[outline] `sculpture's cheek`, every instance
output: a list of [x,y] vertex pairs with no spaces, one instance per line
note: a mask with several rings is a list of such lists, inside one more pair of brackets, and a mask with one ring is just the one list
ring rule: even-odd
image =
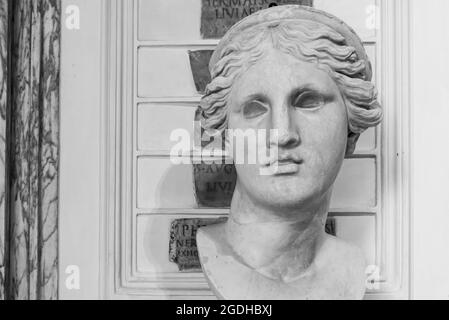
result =
[[339,162],[343,159],[346,148],[348,127],[346,114],[344,105],[339,103],[334,103],[325,107],[322,112],[314,116],[309,117],[308,125],[303,127],[301,132],[302,140],[302,145],[304,148],[314,150],[322,159],[325,166],[333,162]]
[[286,181],[281,181],[285,188],[289,188],[295,191],[293,197],[297,199],[312,199],[320,196],[327,192],[333,184],[340,170],[343,161],[346,148],[347,130],[346,121],[343,114],[339,119],[332,117],[326,117],[320,118],[317,122],[311,121],[301,132],[301,145],[296,149],[303,160],[297,179],[293,179]]

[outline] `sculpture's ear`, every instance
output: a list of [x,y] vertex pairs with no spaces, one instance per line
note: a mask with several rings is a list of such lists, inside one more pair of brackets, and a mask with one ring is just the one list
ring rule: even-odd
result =
[[360,136],[360,134],[352,133],[354,132],[349,132],[347,141],[346,156],[351,155],[354,153],[356,146],[358,140]]

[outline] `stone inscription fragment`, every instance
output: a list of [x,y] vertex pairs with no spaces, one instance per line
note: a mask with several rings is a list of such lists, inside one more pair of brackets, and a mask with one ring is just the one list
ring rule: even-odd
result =
[[336,221],[334,217],[329,217],[326,222],[325,228],[325,232],[328,234],[333,235],[331,236],[336,236]]
[[204,39],[221,38],[230,28],[234,24],[244,18],[260,10],[279,5],[296,4],[298,5],[313,6],[313,0],[202,0],[201,27],[201,34]]
[[192,51],[188,50],[190,64],[195,85],[196,89],[199,94],[205,94],[205,89],[208,83],[210,83],[211,79],[210,73],[208,68],[209,62],[213,53],[213,50],[200,50]]
[[197,231],[200,227],[226,221],[227,218],[206,218],[202,219],[198,218],[192,219],[178,219],[173,221],[171,225],[169,248],[169,261],[176,263],[178,266],[179,271],[189,272],[200,271],[201,269],[196,242],[196,235]]
[[195,195],[199,207],[229,207],[232,197],[236,182],[236,171],[233,164],[219,163],[209,163],[204,162],[193,165],[194,171]]

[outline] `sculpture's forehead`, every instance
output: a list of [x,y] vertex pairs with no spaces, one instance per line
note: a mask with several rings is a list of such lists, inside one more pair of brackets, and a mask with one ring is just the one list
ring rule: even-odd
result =
[[263,92],[268,93],[275,91],[279,92],[290,91],[295,88],[304,87],[312,87],[323,92],[336,89],[335,83],[327,72],[319,68],[316,64],[298,59],[288,54],[272,48],[267,50],[263,57],[251,66],[239,76],[233,86],[232,93],[233,96],[249,95]]

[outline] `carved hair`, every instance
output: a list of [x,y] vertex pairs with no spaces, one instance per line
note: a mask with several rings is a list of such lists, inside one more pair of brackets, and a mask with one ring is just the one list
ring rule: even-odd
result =
[[382,109],[377,100],[377,90],[365,73],[366,67],[370,62],[359,58],[354,48],[347,45],[344,37],[329,27],[310,21],[301,21],[287,20],[263,25],[258,25],[248,29],[237,37],[221,51],[218,61],[212,68],[211,73],[212,81],[207,87],[200,104],[202,121],[202,126],[207,130],[214,129],[223,132],[227,127],[228,117],[227,100],[233,84],[239,76],[263,57],[264,53],[264,44],[268,43],[274,48],[303,61],[316,63],[319,68],[328,72],[337,84],[344,99],[348,116],[348,143],[347,154],[352,153],[360,134],[368,128],[378,125],[382,119]]

